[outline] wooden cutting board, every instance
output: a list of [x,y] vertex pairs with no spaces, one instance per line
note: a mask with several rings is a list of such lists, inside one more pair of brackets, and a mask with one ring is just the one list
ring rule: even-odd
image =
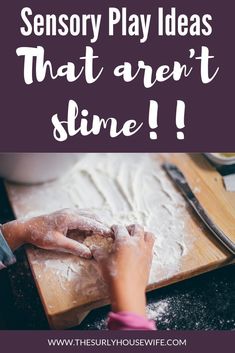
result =
[[[33,275],[51,328],[60,329],[71,327],[80,323],[90,310],[97,308],[109,303],[107,288],[101,283],[96,271],[89,260],[78,259],[71,255],[59,254],[43,251],[43,257],[53,267],[55,257],[60,256],[67,272],[66,276],[70,278],[69,284],[60,274],[65,270],[56,267],[51,270],[46,270],[38,259],[42,254],[41,250],[28,247],[26,251]],[[222,178],[219,174],[207,161],[201,154],[159,154],[155,157],[162,162],[166,160],[174,163],[180,167],[194,190],[201,190],[196,194],[199,200],[213,220],[229,237],[235,241],[235,193],[225,191]],[[159,281],[150,284],[147,290],[152,290],[224,266],[233,262],[233,257],[214,237],[202,224],[189,207],[185,216],[187,222],[186,226],[193,238],[189,253],[182,257],[180,267],[172,276],[162,273]],[[65,199],[61,200],[59,190],[53,190],[53,194],[44,194],[43,186],[23,186],[6,183],[8,194],[15,214],[18,219],[28,213],[32,215],[32,211],[42,210],[42,204],[39,204],[38,195],[42,192],[43,202],[51,204],[52,209],[64,208]],[[81,272],[76,273],[75,268],[79,261]],[[99,290],[94,290],[94,278],[96,279]],[[66,206],[72,206],[71,201],[67,200]],[[83,278],[87,278],[83,286]],[[27,194],[27,202],[24,198]],[[53,182],[50,187],[53,189]]]

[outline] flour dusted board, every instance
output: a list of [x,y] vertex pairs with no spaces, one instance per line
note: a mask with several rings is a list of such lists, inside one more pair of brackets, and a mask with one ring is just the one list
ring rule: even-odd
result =
[[[97,154],[87,156],[71,171],[60,180],[42,185],[32,186],[20,186],[6,184],[16,217],[35,215],[53,211],[60,208],[71,207],[94,208],[104,220],[110,224],[119,223],[129,224],[137,221],[153,231],[157,237],[152,268],[150,277],[149,290],[175,282],[226,264],[231,261],[231,257],[205,229],[191,212],[184,200],[161,169],[161,164],[164,159],[170,159],[181,167],[189,179],[196,193],[205,207],[226,233],[235,239],[234,220],[235,198],[224,191],[220,176],[205,162],[201,156],[188,156],[184,154],[160,155],[146,155],[142,154],[122,155]],[[107,289],[102,279],[95,261],[85,260],[69,255],[55,253],[29,248],[27,252],[32,271],[51,326],[53,328],[63,328],[73,326],[79,323],[89,310],[108,303]]]

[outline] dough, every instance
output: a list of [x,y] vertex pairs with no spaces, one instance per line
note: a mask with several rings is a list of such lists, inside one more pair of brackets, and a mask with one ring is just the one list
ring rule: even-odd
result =
[[107,238],[100,235],[92,235],[87,237],[86,237],[83,243],[83,244],[92,249],[92,246],[95,246],[104,250],[108,252],[111,252],[113,243],[113,239],[110,237]]

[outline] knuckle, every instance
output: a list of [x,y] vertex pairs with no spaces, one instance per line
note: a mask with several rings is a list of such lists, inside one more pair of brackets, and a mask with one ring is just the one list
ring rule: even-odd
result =
[[155,237],[153,233],[149,232],[147,232],[146,235],[147,240],[148,240],[153,243],[154,243],[156,238]]

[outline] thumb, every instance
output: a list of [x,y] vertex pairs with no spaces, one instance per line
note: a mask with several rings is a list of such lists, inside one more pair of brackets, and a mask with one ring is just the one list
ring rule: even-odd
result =
[[74,240],[66,237],[62,234],[61,233],[57,233],[56,245],[56,250],[58,251],[70,253],[76,256],[79,256],[85,258],[89,258],[89,260],[92,256],[90,249],[86,246],[85,245]]

